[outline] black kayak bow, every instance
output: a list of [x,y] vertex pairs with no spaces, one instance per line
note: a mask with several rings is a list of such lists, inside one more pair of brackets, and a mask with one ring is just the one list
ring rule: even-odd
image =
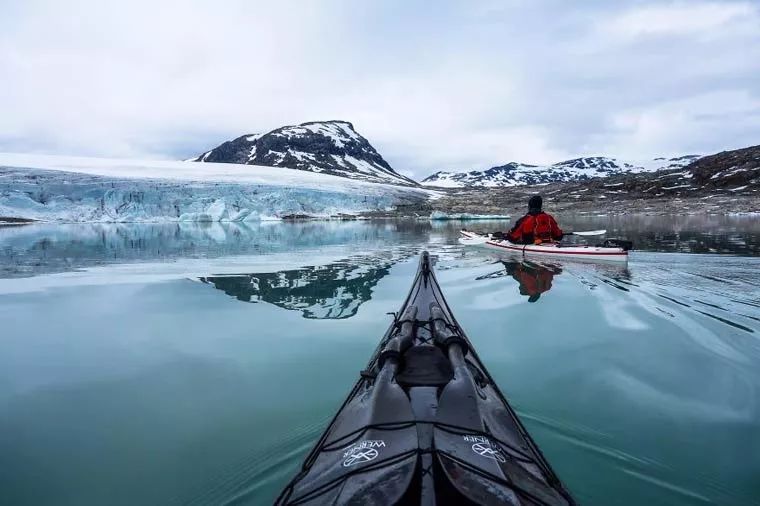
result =
[[400,504],[571,505],[575,504],[484,367],[445,301],[431,266],[428,252],[423,252],[413,285],[400,311],[349,396],[305,460],[302,469],[282,492],[276,504],[363,504],[381,505]]

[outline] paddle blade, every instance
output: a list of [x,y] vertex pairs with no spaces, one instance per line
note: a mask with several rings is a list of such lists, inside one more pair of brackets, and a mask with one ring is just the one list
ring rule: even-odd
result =
[[459,239],[459,243],[465,245],[480,245],[484,244],[489,240],[489,236],[479,234],[462,229],[460,232],[461,236]]
[[607,231],[603,229],[599,230],[587,231],[580,231],[570,232],[565,235],[592,236],[604,235]]

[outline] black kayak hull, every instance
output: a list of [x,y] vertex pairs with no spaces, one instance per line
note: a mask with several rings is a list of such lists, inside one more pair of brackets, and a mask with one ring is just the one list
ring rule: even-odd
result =
[[483,365],[445,300],[433,271],[428,253],[424,251],[410,292],[376,351],[346,400],[306,459],[301,470],[278,497],[276,504],[500,504],[571,505],[575,503],[556,475]]

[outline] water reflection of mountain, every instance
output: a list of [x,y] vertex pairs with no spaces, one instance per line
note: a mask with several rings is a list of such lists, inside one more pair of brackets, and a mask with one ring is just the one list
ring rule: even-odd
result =
[[202,277],[200,281],[210,284],[241,301],[254,303],[265,302],[290,310],[301,311],[305,318],[324,319],[338,319],[349,318],[355,315],[360,305],[371,299],[372,291],[378,281],[388,274],[391,266],[408,255],[393,257],[389,255],[384,258],[370,257],[351,259],[321,266],[312,266],[269,273],[259,273]]

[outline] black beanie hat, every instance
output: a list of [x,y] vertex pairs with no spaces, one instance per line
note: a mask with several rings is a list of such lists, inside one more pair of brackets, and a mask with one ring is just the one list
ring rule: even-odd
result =
[[533,195],[529,200],[528,204],[529,212],[532,211],[540,211],[542,208],[542,197],[539,195]]

